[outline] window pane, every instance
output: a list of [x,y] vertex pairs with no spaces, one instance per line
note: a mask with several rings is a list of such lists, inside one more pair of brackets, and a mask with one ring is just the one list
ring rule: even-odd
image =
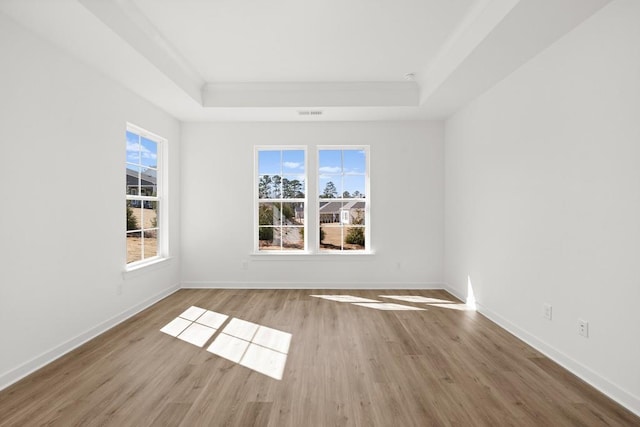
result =
[[259,250],[280,250],[280,237],[281,233],[279,227],[259,227],[258,234],[259,232]]
[[331,224],[340,225],[340,212],[342,208],[343,203],[339,201],[320,201],[319,206],[319,218],[321,224]]
[[281,225],[281,215],[282,203],[264,203],[260,202],[258,209],[258,217],[259,225]]
[[141,186],[140,191],[141,191],[140,195],[145,196],[157,196],[157,171],[150,169],[143,169],[140,174],[140,180]]
[[128,200],[127,203],[126,217],[127,219],[127,231],[134,230],[140,230],[142,226],[142,221],[143,215],[141,205],[141,201],[137,200]]
[[304,174],[305,170],[304,150],[283,150],[282,155],[282,169],[283,173],[288,174]]
[[355,150],[343,150],[342,154],[343,158],[343,171],[345,175],[354,174],[366,174],[366,154],[364,150],[357,149]]
[[344,241],[343,250],[365,250],[365,227],[356,226],[354,227],[345,227],[344,234]]
[[140,149],[139,136],[134,133],[127,131],[126,134],[126,162],[136,164],[140,164]]
[[345,175],[343,178],[344,187],[343,190],[343,197],[348,198],[365,198],[365,175]]
[[282,178],[282,189],[283,198],[304,198],[305,184],[304,175],[287,175]]
[[126,233],[127,255],[127,263],[138,261],[142,260],[142,239],[139,232],[135,232],[131,233]]
[[158,163],[157,160],[158,145],[157,142],[141,137],[141,151],[140,155],[141,159],[140,163],[144,166],[147,166],[156,168]]
[[281,151],[261,150],[258,153],[258,175],[279,175],[282,173],[281,162]]
[[365,202],[357,201],[345,202],[342,211],[343,219],[342,223],[345,225],[365,225]]
[[319,170],[320,174],[342,174],[342,150],[319,150]]
[[326,223],[320,225],[320,250],[341,250],[343,238],[342,237],[343,227],[338,223]]
[[304,235],[302,227],[282,227],[282,235],[283,249],[288,250],[304,250]]
[[139,195],[140,190],[139,186],[140,182],[140,167],[128,164],[126,166],[126,195]]
[[150,258],[158,255],[158,234],[157,230],[151,230],[143,232],[144,252],[144,258]]
[[304,225],[304,203],[300,202],[296,203],[282,203],[282,219],[284,225]]
[[153,228],[157,228],[159,225],[159,220],[158,216],[159,208],[159,202],[155,201],[149,201],[147,200],[142,203],[143,208],[144,224],[145,229]]
[[258,188],[259,198],[267,199],[280,198],[282,197],[282,181],[281,176],[277,175],[263,175],[259,177]]
[[342,193],[342,180],[341,176],[320,176],[319,181],[319,185],[318,189],[320,198],[339,198]]

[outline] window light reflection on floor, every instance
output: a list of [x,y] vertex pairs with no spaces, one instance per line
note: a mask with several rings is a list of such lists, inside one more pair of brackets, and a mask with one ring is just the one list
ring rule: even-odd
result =
[[389,298],[397,300],[418,303],[423,303],[430,307],[435,307],[463,311],[476,311],[475,300],[473,305],[462,303],[454,301],[413,295],[378,295],[382,298]]
[[282,379],[283,374],[292,335],[289,333],[259,325],[239,319],[233,318],[208,348],[207,351],[278,380]]
[[[207,351],[277,380],[282,379],[292,336],[288,333],[233,317],[218,334],[209,346]],[[194,345],[202,347],[217,333],[219,328],[225,324],[229,316],[197,307],[192,306],[162,328],[160,331]]]

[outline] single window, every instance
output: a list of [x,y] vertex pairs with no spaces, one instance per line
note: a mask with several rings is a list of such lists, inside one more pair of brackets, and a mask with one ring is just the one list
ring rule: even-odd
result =
[[323,147],[318,150],[318,215],[319,233],[318,244],[320,252],[333,251],[364,251],[369,250],[369,201],[367,197],[369,193],[368,147],[347,147]]
[[162,212],[166,202],[162,197],[162,174],[161,159],[165,140],[133,125],[128,125],[126,134],[126,254],[127,266],[134,266],[163,256],[160,244],[166,233],[165,228],[161,226]]
[[255,225],[256,247],[257,251],[306,251],[306,242],[305,238],[306,224],[305,220],[307,207],[306,198],[306,149],[290,147],[285,148],[271,147],[264,148],[256,147],[256,218]]

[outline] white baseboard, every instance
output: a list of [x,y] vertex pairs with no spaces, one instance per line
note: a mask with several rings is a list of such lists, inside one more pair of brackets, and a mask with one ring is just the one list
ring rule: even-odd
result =
[[569,356],[535,336],[522,329],[495,312],[479,303],[476,303],[477,309],[480,313],[498,325],[545,355],[592,386],[640,417],[640,398],[619,387]]
[[464,303],[466,303],[466,296],[463,296],[458,290],[451,287],[449,283],[444,283],[443,285],[443,289]]
[[0,375],[0,390],[5,388],[64,355],[90,340],[103,333],[180,289],[179,284],[175,284],[163,291],[95,326],[75,337],[55,347],[11,370]]
[[317,282],[285,282],[281,281],[275,282],[205,281],[184,281],[181,286],[184,289],[342,289],[346,290],[351,289],[399,289],[434,290],[443,288],[443,283],[417,282],[343,282],[339,283]]

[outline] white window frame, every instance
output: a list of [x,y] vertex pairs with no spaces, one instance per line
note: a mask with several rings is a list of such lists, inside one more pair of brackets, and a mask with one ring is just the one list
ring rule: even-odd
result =
[[[309,213],[309,172],[308,147],[304,145],[258,145],[254,147],[254,174],[253,187],[254,209],[253,232],[254,236],[253,253],[263,255],[296,255],[309,253],[308,225]],[[298,198],[293,199],[289,198],[259,199],[259,187],[258,185],[260,177],[259,170],[259,151],[304,151],[304,199]],[[304,248],[300,250],[289,250],[282,248],[279,250],[260,250],[259,235],[260,224],[259,223],[259,202],[273,202],[275,203],[300,202],[304,203],[304,223],[303,227],[304,239]]]
[[[316,242],[314,251],[319,254],[336,254],[340,255],[359,254],[368,254],[372,253],[371,246],[371,226],[370,213],[371,205],[370,172],[370,145],[321,145],[316,147],[316,166],[313,172],[316,183],[316,194],[314,194],[315,216],[315,223]],[[320,207],[319,205],[321,200],[344,200],[341,193],[339,199],[321,199],[320,196],[323,190],[320,186],[320,150],[360,150],[365,152],[365,198],[349,198],[345,200],[351,200],[364,202],[365,206],[365,216],[364,220],[365,236],[365,249],[352,249],[346,250],[343,248],[338,250],[326,249],[320,249],[320,230],[321,223],[320,216]],[[341,227],[348,228],[349,224],[343,222],[342,211],[341,212],[340,219]],[[344,170],[340,173],[344,176]]]
[[[142,204],[146,201],[154,201],[158,203],[158,214],[159,220],[155,229],[157,230],[157,254],[152,257],[144,258],[144,245],[142,243],[143,259],[127,263],[127,242],[125,237],[125,271],[132,271],[168,259],[168,218],[167,193],[165,183],[167,179],[166,157],[167,145],[167,139],[144,129],[131,123],[126,123],[126,131],[153,141],[157,144],[156,181],[156,196],[129,195],[125,193],[125,198],[127,202],[133,200],[139,200]],[[125,152],[125,166],[130,164],[126,158],[126,149]],[[125,220],[125,234],[127,233]],[[142,226],[142,231],[147,230]]]

